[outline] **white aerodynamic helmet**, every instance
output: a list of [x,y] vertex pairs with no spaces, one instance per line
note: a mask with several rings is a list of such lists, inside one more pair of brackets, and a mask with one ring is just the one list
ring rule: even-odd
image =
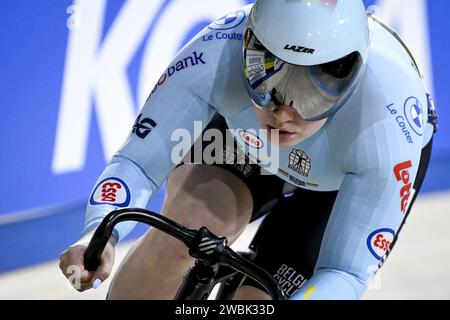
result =
[[256,0],[250,14],[244,36],[243,53],[243,64],[247,88],[254,103],[261,107],[285,105],[292,106],[306,120],[312,121],[326,118],[338,110],[352,94],[363,72],[367,59],[369,47],[369,34],[368,21],[364,5],[361,0]]

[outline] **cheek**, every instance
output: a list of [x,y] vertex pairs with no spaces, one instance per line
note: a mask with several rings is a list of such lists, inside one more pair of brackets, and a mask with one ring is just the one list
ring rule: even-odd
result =
[[268,114],[269,113],[265,112],[258,107],[254,107],[254,110],[259,121],[265,122],[266,119],[267,121],[268,115]]
[[311,135],[315,133],[323,127],[326,122],[326,120],[315,121],[313,122],[309,122],[302,120],[304,121],[299,122],[298,126],[302,131]]

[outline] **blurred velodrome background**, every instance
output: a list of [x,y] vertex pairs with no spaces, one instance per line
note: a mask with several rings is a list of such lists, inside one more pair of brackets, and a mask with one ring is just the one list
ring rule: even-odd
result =
[[[195,34],[214,20],[250,2],[245,0],[16,0],[4,0],[0,12],[0,38],[2,42],[0,53],[1,170],[2,176],[0,211],[0,299],[104,299],[107,284],[102,285],[100,289],[81,294],[69,288],[57,267],[57,258],[62,251],[79,238],[84,220],[84,211],[91,188],[108,160],[126,137],[143,103],[159,77],[177,51]],[[399,32],[415,54],[437,106],[440,117],[440,131],[436,137],[431,165],[420,196],[395,250],[365,297],[369,299],[450,299],[450,238],[450,137],[449,84],[450,21],[444,13],[450,11],[450,2],[443,0],[380,0],[365,2],[368,8]],[[133,240],[146,230],[140,225],[119,249],[119,261]],[[149,202],[149,208],[159,211],[164,194],[164,188]],[[249,239],[245,235],[235,247],[242,245]]]

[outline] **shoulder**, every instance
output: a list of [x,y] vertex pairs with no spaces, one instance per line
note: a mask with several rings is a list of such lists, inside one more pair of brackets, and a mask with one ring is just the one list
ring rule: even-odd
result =
[[240,59],[240,54],[237,54],[236,48],[240,52],[242,51],[243,32],[247,22],[249,13],[253,5],[248,5],[232,12],[224,14],[224,16],[211,23],[203,29],[188,42],[180,51],[177,57],[189,54],[194,51],[201,52],[211,69],[217,73],[229,69],[227,65],[236,58]]
[[[371,35],[371,44],[368,63],[372,79],[366,79],[377,85],[379,94],[382,98],[380,102],[384,102],[387,119],[393,121],[401,128],[404,135],[408,136],[407,138],[410,144],[415,144],[417,140],[421,144],[421,138],[424,132],[426,121],[428,101],[427,98],[427,92],[423,80],[413,56],[406,45],[394,31],[373,18],[369,18]],[[366,89],[366,96],[371,95]]]
[[412,57],[402,43],[387,29],[372,20],[370,24],[371,34],[371,46],[364,77],[354,95],[347,104],[330,122],[328,126],[330,145],[331,150],[346,172],[363,172],[371,170],[378,175],[386,170],[391,171],[393,164],[408,160],[419,159],[424,140],[424,133],[427,121],[427,100],[426,89]]
[[184,46],[173,60],[166,73],[167,78],[176,75],[180,83],[186,86],[204,101],[216,108],[216,110],[224,115],[233,114],[241,111],[249,102],[249,97],[245,90],[241,73],[241,57],[243,33],[252,5],[248,5],[226,14],[203,29]]
[[[220,18],[212,22],[191,39],[181,50],[182,52],[191,48],[196,47],[205,51],[212,51],[207,54],[213,57],[214,53],[218,56],[223,55],[216,50],[219,48],[225,48],[234,44],[242,43],[243,36],[242,34],[247,21],[249,13],[253,5],[251,4],[236,10],[232,12],[226,13]],[[233,41],[228,41],[226,40],[235,40]],[[209,49],[215,49],[213,50],[207,50]]]

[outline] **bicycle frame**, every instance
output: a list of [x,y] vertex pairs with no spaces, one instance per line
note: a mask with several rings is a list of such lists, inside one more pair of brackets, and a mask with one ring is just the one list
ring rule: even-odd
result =
[[217,293],[216,300],[231,300],[235,292],[242,284],[246,277],[247,276],[229,267],[223,266],[216,264],[210,265],[199,259],[197,259],[194,266],[190,268],[186,274],[180,287],[175,297],[175,300],[207,300],[212,291],[217,284],[221,284]]

